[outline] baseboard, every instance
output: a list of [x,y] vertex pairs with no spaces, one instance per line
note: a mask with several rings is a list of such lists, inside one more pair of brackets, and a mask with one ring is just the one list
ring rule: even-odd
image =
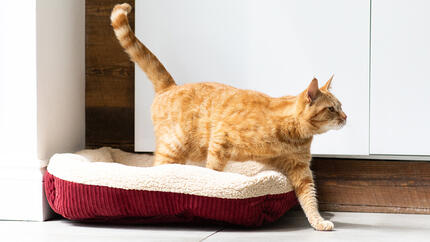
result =
[[46,201],[43,189],[43,175],[38,163],[36,160],[33,167],[23,166],[9,166],[5,167],[0,166],[0,192],[1,196],[0,203],[0,220],[15,220],[38,221],[46,221],[51,215],[50,208]]

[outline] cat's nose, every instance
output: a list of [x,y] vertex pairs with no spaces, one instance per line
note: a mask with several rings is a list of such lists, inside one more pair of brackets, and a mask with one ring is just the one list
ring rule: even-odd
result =
[[341,112],[341,117],[345,120],[347,120],[347,116],[342,110]]

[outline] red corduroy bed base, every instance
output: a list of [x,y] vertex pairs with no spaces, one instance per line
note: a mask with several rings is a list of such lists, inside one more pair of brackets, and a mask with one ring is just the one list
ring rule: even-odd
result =
[[66,181],[58,178],[46,171],[44,178],[44,186],[47,199],[52,209],[57,213],[68,219],[84,221],[105,221],[127,223],[165,223],[196,222],[204,220],[246,226],[258,226],[275,221],[293,206],[297,204],[297,200],[293,191],[284,194],[270,195],[244,199],[228,199],[193,195],[178,193],[140,190],[129,190],[93,185],[89,185]]

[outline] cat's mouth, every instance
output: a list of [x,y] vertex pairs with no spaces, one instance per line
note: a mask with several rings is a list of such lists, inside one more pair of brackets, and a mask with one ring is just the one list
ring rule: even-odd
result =
[[342,128],[346,125],[346,120],[337,120],[331,124],[331,125],[325,128],[328,130],[338,130]]
[[323,128],[318,131],[321,133],[322,133],[326,132],[330,130],[338,130],[342,128],[344,125],[345,127],[346,121],[338,120],[340,121],[335,121],[330,124],[326,126],[322,127]]
[[343,128],[346,124],[346,120],[342,120],[338,121],[338,122],[335,128],[337,130]]

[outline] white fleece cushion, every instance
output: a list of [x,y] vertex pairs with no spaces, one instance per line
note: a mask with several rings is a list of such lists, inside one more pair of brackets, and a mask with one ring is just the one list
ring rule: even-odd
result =
[[169,192],[230,199],[240,199],[256,197],[271,194],[281,194],[294,191],[288,180],[283,174],[259,163],[251,161],[245,162],[229,162],[224,172],[220,172],[202,167],[203,164],[194,163],[190,165],[171,164],[152,167],[153,156],[146,154],[135,154],[105,147],[95,150],[84,150],[74,154],[56,154],[49,161],[48,172],[56,177],[67,181],[89,185],[97,185],[123,189]]

